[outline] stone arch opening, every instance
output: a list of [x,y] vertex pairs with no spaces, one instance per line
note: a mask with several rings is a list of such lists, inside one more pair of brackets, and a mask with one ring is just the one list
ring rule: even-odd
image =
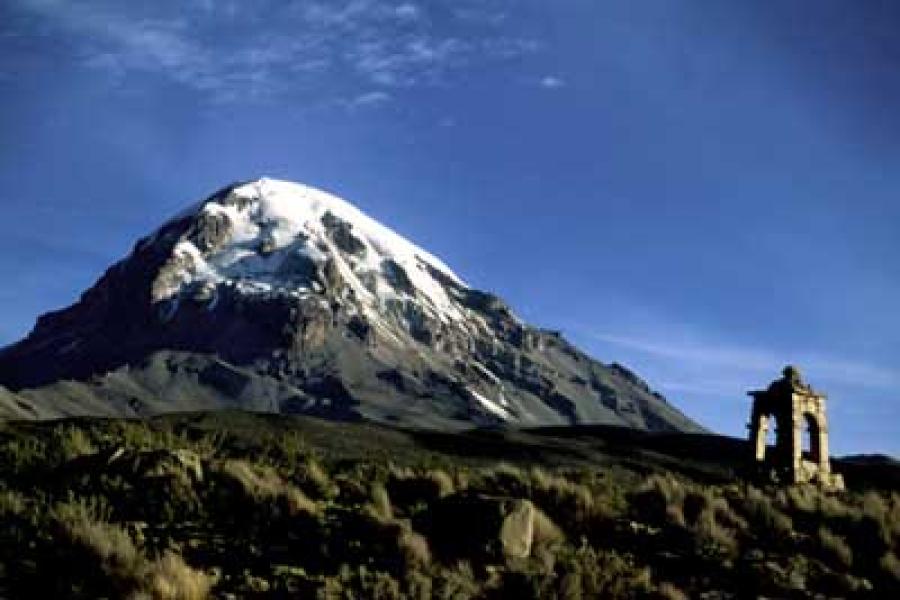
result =
[[803,430],[801,435],[802,441],[802,454],[804,459],[816,463],[821,462],[821,450],[820,435],[821,429],[816,416],[811,413],[804,413],[803,418]]
[[777,419],[772,415],[766,416],[767,424],[766,430],[763,432],[765,448],[765,458],[769,460],[775,457],[778,444],[777,436],[778,426]]

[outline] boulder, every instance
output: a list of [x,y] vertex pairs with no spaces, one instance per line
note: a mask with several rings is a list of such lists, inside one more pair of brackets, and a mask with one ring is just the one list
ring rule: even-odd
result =
[[503,554],[508,557],[515,558],[526,558],[530,555],[534,534],[534,528],[535,508],[529,500],[516,500],[507,506],[508,511],[502,521],[499,538]]

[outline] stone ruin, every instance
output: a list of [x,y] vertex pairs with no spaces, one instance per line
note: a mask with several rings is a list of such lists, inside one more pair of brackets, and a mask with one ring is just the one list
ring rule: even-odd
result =
[[[790,484],[815,484],[830,490],[844,490],[844,482],[841,475],[832,472],[829,455],[828,434],[824,394],[817,393],[804,382],[797,367],[789,366],[784,369],[782,378],[773,382],[766,390],[748,392],[753,399],[752,413],[749,428],[753,459],[760,472],[776,482]],[[774,445],[767,445],[767,435],[774,424]],[[808,445],[804,447],[804,435],[808,435]]]

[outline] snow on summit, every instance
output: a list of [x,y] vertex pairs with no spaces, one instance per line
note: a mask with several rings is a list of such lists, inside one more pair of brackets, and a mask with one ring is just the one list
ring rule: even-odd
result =
[[341,198],[305,185],[263,178],[234,188],[224,199],[211,200],[202,205],[197,216],[211,232],[183,240],[175,247],[174,256],[178,269],[156,295],[156,299],[176,299],[183,291],[207,287],[210,291],[221,285],[232,286],[242,293],[302,296],[322,291],[322,273],[329,270],[346,283],[355,299],[374,307],[396,300],[414,299],[428,306],[437,318],[445,322],[462,320],[463,315],[438,278],[448,279],[460,287],[466,286],[443,262],[363,213]]

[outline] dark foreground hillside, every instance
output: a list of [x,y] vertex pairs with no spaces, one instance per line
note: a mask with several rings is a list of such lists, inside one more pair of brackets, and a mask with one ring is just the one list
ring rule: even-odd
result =
[[827,495],[810,488],[764,489],[740,479],[743,443],[715,436],[655,435],[612,428],[552,429],[528,432],[477,431],[461,435],[401,430],[374,425],[231,413],[164,417],[149,421],[83,420],[49,423],[0,423],[0,598],[201,598],[205,597],[402,598],[785,597],[900,597],[900,486],[896,462],[858,457],[839,466],[852,491]]

